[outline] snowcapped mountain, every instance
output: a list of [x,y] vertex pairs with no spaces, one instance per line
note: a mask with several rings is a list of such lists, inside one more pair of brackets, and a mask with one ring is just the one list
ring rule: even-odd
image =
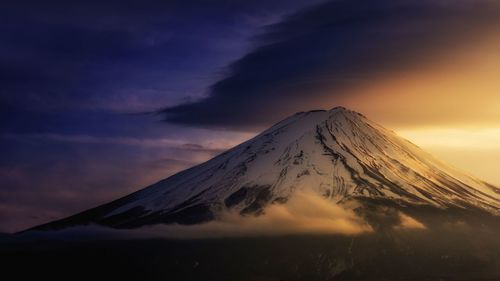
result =
[[181,172],[123,198],[65,219],[40,226],[35,229],[51,229],[81,224],[96,223],[119,228],[130,228],[159,223],[178,223],[191,224],[217,219],[218,215],[229,209],[238,212],[242,215],[259,214],[267,204],[284,204],[295,191],[301,190],[316,193],[336,204],[351,200],[366,198],[390,200],[396,204],[426,205],[444,209],[450,207],[466,208],[473,206],[494,214],[500,214],[500,189],[449,167],[434,158],[413,144],[356,112],[340,107],[329,110],[318,110],[298,113],[280,122],[253,138],[225,152],[206,162]]

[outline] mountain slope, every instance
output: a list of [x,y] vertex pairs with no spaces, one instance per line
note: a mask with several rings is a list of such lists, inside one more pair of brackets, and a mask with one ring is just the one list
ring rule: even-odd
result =
[[396,204],[424,205],[440,208],[473,206],[494,214],[500,213],[500,189],[448,167],[403,138],[364,117],[360,114],[342,107],[338,107],[328,111],[322,110],[298,113],[278,123],[254,138],[239,145],[202,164],[186,170],[123,198],[68,218],[41,226],[36,229],[52,229],[81,224],[96,223],[119,228],[130,228],[159,223],[198,223],[215,219],[224,211],[230,209],[244,215],[259,214],[266,205],[284,203],[295,191],[300,190],[317,193],[335,204],[362,198],[390,200]]

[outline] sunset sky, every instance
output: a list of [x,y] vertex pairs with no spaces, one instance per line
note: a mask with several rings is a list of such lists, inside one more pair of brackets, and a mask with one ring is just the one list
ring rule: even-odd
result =
[[0,231],[11,232],[72,214],[122,196],[205,160],[243,141],[297,111],[332,108],[341,105],[357,111],[408,139],[437,157],[468,173],[500,186],[500,2],[493,0],[362,0],[188,1],[7,1],[0,2],[0,154]]

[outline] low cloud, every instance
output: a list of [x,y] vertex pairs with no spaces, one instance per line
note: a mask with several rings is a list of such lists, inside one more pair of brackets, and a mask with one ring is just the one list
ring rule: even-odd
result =
[[401,212],[399,212],[399,214],[400,224],[395,226],[394,228],[397,229],[414,229],[412,230],[422,229],[420,230],[426,229],[426,226],[422,223],[415,219]]
[[223,215],[220,220],[198,225],[188,226],[175,225],[162,227],[157,228],[155,231],[168,237],[177,238],[204,238],[227,237],[254,236],[274,236],[294,234],[336,234],[353,235],[373,231],[371,227],[363,220],[354,213],[351,207],[338,205],[315,194],[298,192],[285,204],[275,204],[271,205],[264,210],[264,214],[259,216],[247,216],[243,217],[236,213],[230,212]]
[[40,232],[36,234],[43,237],[68,238],[77,238],[81,237],[90,238],[120,238],[127,239],[150,238],[194,239],[211,238],[234,237],[275,236],[305,234],[329,234],[352,235],[373,232],[371,226],[361,218],[357,216],[353,210],[354,206],[338,205],[315,194],[298,192],[285,204],[274,204],[269,206],[264,210],[264,214],[259,216],[242,216],[235,212],[224,213],[218,220],[196,225],[157,225],[134,230],[113,230],[95,226],[87,227],[81,227],[54,232],[50,234]]

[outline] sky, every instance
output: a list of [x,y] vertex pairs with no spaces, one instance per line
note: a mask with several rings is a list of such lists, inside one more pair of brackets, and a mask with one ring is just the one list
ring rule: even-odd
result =
[[0,232],[12,232],[72,214],[122,196],[210,158],[298,111],[346,106],[389,128],[453,166],[500,186],[500,77],[500,2],[493,0],[309,0],[115,1],[7,1],[0,2],[0,197]]

